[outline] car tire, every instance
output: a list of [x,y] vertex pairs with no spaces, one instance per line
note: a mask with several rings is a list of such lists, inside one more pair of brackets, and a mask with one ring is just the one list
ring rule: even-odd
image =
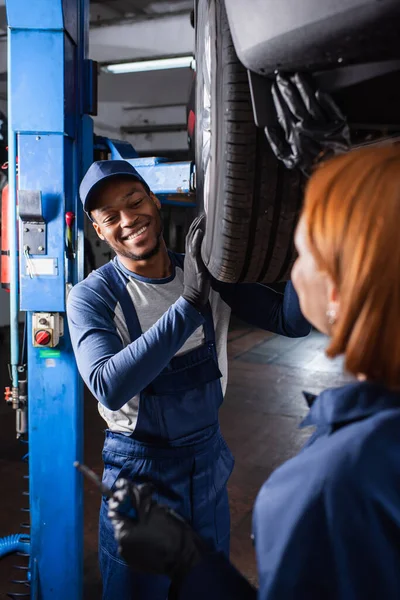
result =
[[295,256],[293,237],[301,206],[303,191],[303,177],[299,172],[287,170],[276,158],[269,147],[263,131],[255,126],[247,72],[238,59],[234,48],[223,0],[197,0],[195,20],[196,36],[196,194],[200,208],[207,213],[207,227],[202,249],[203,260],[213,276],[222,282],[257,282],[270,283],[288,280]]

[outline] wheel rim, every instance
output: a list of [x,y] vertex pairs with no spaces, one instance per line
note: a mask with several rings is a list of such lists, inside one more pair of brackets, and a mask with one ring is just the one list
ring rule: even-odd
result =
[[211,83],[212,61],[211,43],[210,20],[210,7],[206,14],[206,20],[204,28],[203,82],[202,103],[202,112],[201,147],[201,158],[203,173],[203,197],[204,209],[207,215],[210,192],[211,148]]

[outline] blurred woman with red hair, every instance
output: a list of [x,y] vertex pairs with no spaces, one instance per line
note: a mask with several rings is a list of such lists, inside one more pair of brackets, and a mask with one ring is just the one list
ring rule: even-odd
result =
[[[331,160],[316,169],[307,186],[304,207],[296,233],[297,260],[291,277],[298,293],[303,314],[315,327],[330,337],[327,353],[331,358],[343,354],[347,371],[354,375],[356,381],[343,387],[325,390],[314,401],[303,425],[314,425],[315,431],[304,449],[274,472],[259,492],[254,510],[253,528],[259,575],[259,591],[255,590],[222,555],[208,554],[192,530],[170,512],[154,502],[146,491],[123,482],[109,505],[122,555],[136,568],[165,573],[175,580],[177,597],[181,600],[247,599],[274,600],[395,600],[400,598],[400,145],[355,150]],[[132,497],[135,489],[139,518],[133,520],[118,513],[122,498]]]

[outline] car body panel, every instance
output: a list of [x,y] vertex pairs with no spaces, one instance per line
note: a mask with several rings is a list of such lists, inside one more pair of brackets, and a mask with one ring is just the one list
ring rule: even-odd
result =
[[400,0],[225,0],[229,23],[235,47],[239,60],[250,70],[263,75],[273,73],[276,69],[292,71],[299,70],[315,70],[335,67],[339,64],[354,64],[378,60],[385,60],[400,57],[400,46],[398,42],[400,30]]

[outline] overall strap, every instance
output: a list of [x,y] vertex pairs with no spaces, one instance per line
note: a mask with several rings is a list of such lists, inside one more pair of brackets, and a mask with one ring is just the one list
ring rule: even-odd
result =
[[210,302],[208,302],[204,313],[205,320],[204,327],[205,344],[215,344],[215,335],[214,322]]
[[131,341],[134,341],[142,335],[142,332],[138,316],[130,295],[127,290],[126,281],[116,267],[113,261],[111,261],[98,269],[98,272],[106,282],[112,292],[115,296],[122,310]]

